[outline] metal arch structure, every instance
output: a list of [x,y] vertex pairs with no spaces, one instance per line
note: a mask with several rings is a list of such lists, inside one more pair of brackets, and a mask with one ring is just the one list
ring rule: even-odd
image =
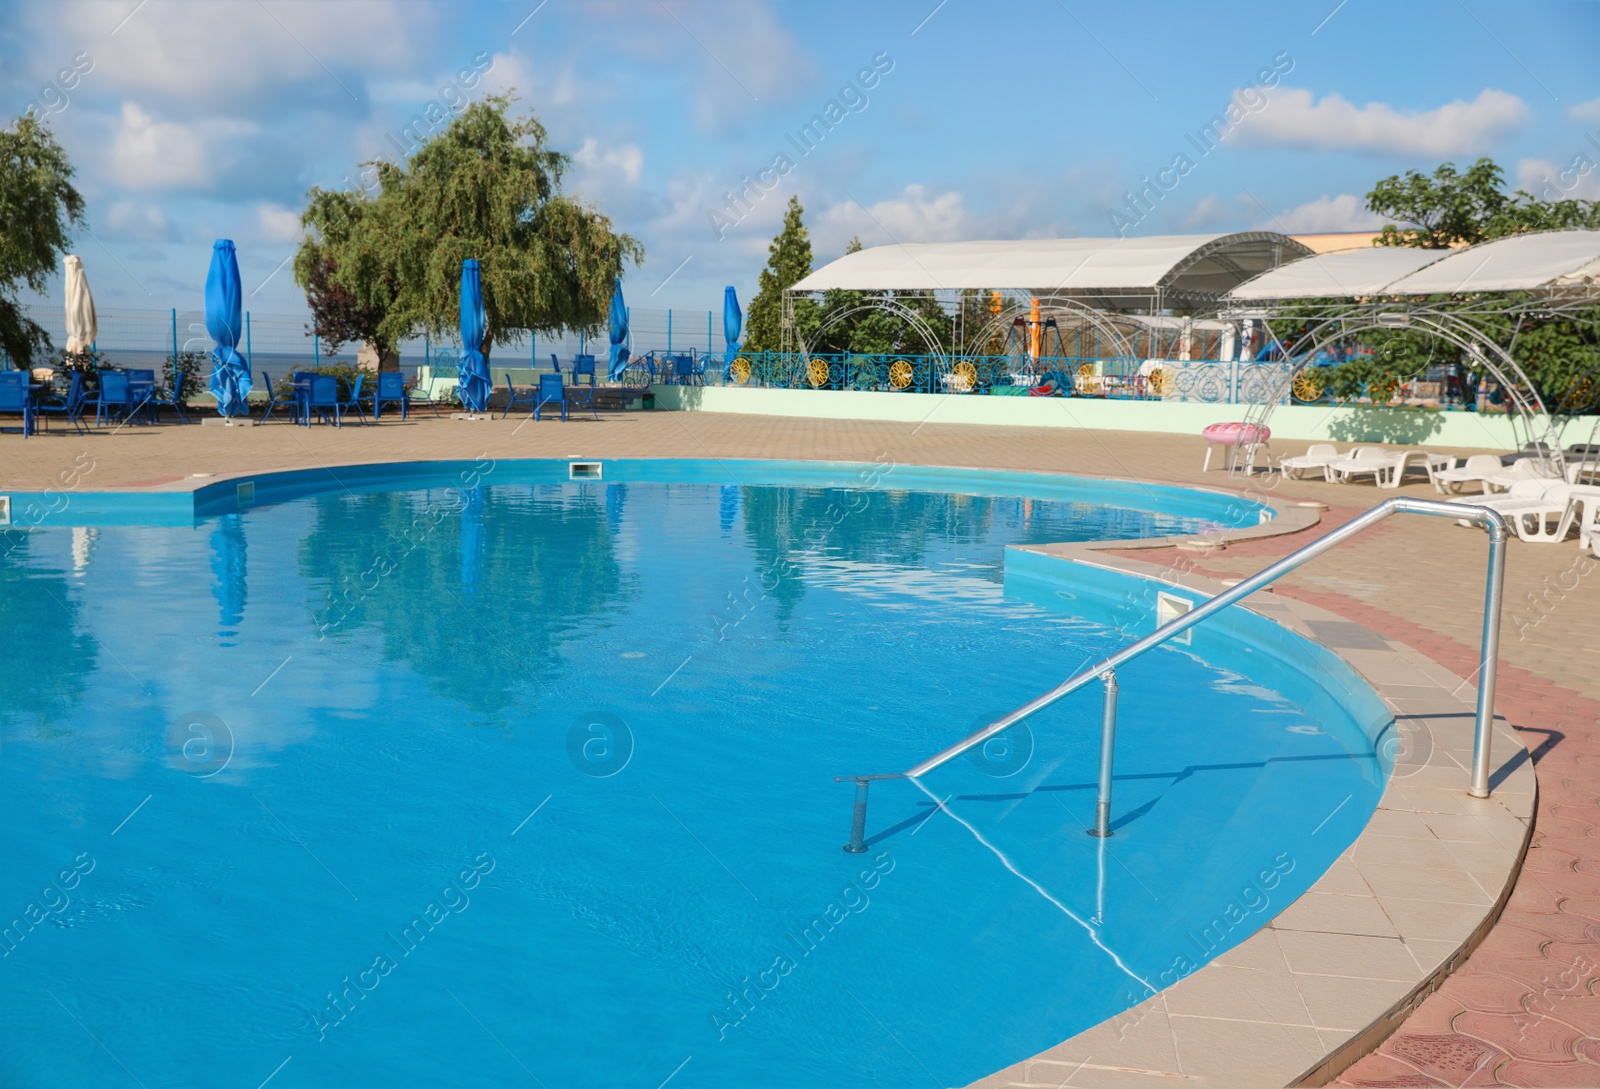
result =
[[[1048,310],[1062,311],[1084,320],[1112,342],[1118,353],[1114,358],[1132,360],[1137,358],[1134,349],[1116,326],[1112,314],[1090,306],[1076,299],[1065,296],[1048,296],[1039,298],[1041,314]],[[980,354],[973,351],[973,347],[997,335],[1018,317],[1029,317],[1031,309],[1031,296],[1029,302],[1016,301],[983,324],[976,333],[966,337],[963,349],[966,354]]]
[[[938,367],[945,361],[946,356],[934,331],[920,315],[892,297],[877,297],[830,315],[818,328],[812,338],[813,342],[844,321],[858,314],[875,310],[891,314],[905,321],[922,340],[929,349],[928,355],[934,366]],[[813,345],[800,341],[801,358],[810,358],[814,353]],[[792,310],[788,305],[789,297],[785,296],[786,310]]]
[[[1455,313],[1424,305],[1388,302],[1342,306],[1319,316],[1320,323],[1307,340],[1296,344],[1296,352],[1278,385],[1262,403],[1251,405],[1244,422],[1265,427],[1275,407],[1290,397],[1294,382],[1321,350],[1336,341],[1375,330],[1415,329],[1439,338],[1462,350],[1483,366],[1502,387],[1515,391],[1512,404],[1522,421],[1527,440],[1543,444],[1544,458],[1558,477],[1565,470],[1556,422],[1522,369],[1507,349]],[[1233,458],[1229,472],[1247,471],[1249,459]],[[1268,321],[1274,316],[1270,308],[1265,315]]]

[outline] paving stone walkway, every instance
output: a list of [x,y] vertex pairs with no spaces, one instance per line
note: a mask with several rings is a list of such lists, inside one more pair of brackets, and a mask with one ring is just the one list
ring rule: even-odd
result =
[[[1600,712],[1600,562],[1580,556],[1574,544],[1539,546],[1514,542],[1510,548],[1498,711],[1519,730],[1536,763],[1540,797],[1533,842],[1507,911],[1480,948],[1378,1050],[1346,1071],[1337,1084],[1353,1086],[1600,1086]],[[1139,559],[1192,566],[1213,577],[1240,578],[1391,495],[1433,495],[1427,484],[1407,484],[1397,492],[1311,481],[1245,482],[1199,471],[1205,444],[1197,437],[1078,430],[899,424],[635,411],[599,421],[469,423],[424,416],[373,427],[127,428],[81,436],[61,431],[27,440],[0,434],[0,495],[8,489],[101,489],[179,480],[194,473],[227,473],[398,460],[491,457],[769,457],[1049,471],[1226,488],[1265,498],[1320,501],[1331,506],[1320,527],[1298,535],[1243,544],[1197,560],[1175,549],[1139,551]],[[1483,534],[1434,519],[1397,517],[1301,569],[1276,587],[1420,650],[1468,681],[1476,670],[1485,548]],[[1305,444],[1279,444],[1294,454]]]

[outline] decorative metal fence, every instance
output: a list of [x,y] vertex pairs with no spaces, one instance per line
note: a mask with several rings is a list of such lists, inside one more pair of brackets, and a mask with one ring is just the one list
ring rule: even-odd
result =
[[[1279,361],[1148,360],[966,355],[946,357],[906,354],[749,352],[725,364],[720,353],[697,359],[689,380],[705,384],[770,388],[977,395],[1045,395],[1208,403],[1254,403],[1277,394],[1291,365]],[[662,372],[667,381],[683,380],[682,368]],[[640,382],[655,377],[640,370],[633,375]]]

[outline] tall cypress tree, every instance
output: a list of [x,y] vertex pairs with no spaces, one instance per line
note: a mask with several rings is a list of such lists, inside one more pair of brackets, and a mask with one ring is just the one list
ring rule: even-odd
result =
[[[782,229],[769,248],[769,261],[759,276],[757,293],[748,307],[746,348],[751,351],[776,351],[782,348],[781,318],[783,313],[783,296],[787,289],[811,272],[812,251],[808,233],[803,223],[803,208],[797,197],[791,196],[786,210]],[[796,340],[802,342],[818,322],[817,305],[809,299],[797,299],[795,304]]]

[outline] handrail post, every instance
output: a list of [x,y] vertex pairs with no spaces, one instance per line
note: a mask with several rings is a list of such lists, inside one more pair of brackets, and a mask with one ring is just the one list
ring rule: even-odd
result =
[[864,853],[867,849],[864,841],[870,780],[864,777],[855,779],[856,789],[851,828],[850,840],[843,848],[847,853]]
[[1114,669],[1108,669],[1101,675],[1104,683],[1103,715],[1095,827],[1089,830],[1089,834],[1101,838],[1113,835],[1110,825],[1110,814],[1118,687]]
[[1499,651],[1500,623],[1504,584],[1506,532],[1502,526],[1491,526],[1483,628],[1478,682],[1472,775],[1470,796],[1486,799],[1490,794],[1489,783],[1496,680]]

